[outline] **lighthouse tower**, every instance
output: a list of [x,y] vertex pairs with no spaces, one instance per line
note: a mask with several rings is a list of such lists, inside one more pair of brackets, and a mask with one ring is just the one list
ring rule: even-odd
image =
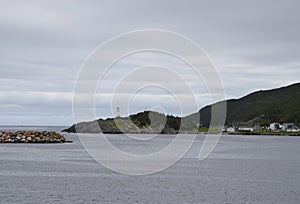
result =
[[120,108],[118,106],[116,109],[116,116],[117,118],[120,117]]

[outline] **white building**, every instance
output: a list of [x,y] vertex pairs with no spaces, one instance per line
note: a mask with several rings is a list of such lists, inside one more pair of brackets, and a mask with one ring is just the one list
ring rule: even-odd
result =
[[226,131],[231,133],[235,132],[235,128],[233,127],[228,127]]
[[254,128],[252,127],[240,127],[237,129],[241,132],[253,132],[254,130]]
[[284,129],[284,126],[276,122],[272,123],[271,123],[269,127],[269,130],[274,131],[282,129]]
[[294,123],[283,123],[283,130],[288,131],[292,131],[290,130],[294,129],[295,126]]

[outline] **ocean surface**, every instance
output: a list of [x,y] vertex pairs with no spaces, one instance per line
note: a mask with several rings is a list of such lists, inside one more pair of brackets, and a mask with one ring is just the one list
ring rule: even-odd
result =
[[[222,136],[214,152],[205,161],[198,161],[198,155],[205,135],[199,135],[188,153],[177,163],[164,171],[144,176],[133,176],[117,173],[105,168],[94,160],[85,150],[76,134],[63,133],[67,138],[75,142],[64,144],[0,144],[0,203],[81,203],[300,203],[300,137],[280,136]],[[133,141],[122,135],[108,135],[110,141],[125,152],[151,153],[163,148],[173,140],[174,136],[161,135],[150,141]],[[47,130],[60,131],[65,127],[0,127],[0,130]]]

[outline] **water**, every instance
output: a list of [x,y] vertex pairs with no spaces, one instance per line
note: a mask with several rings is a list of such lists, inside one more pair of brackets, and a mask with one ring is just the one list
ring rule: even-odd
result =
[[[0,203],[144,203],[300,203],[300,137],[241,136],[223,136],[212,154],[205,160],[201,162],[197,159],[204,136],[200,135],[186,156],[173,166],[164,171],[146,176],[132,176],[115,173],[105,168],[93,160],[83,148],[76,134],[63,134],[75,143],[67,144],[0,144]],[[127,151],[136,151],[140,153],[145,153],[157,151],[172,141],[173,136],[161,136],[152,141],[152,145],[147,145],[146,141],[140,142],[134,142],[121,135],[109,135],[111,142]],[[36,128],[60,131],[60,127],[34,127]]]
[[58,132],[62,131],[62,130],[67,128],[67,126],[0,126],[0,131],[13,131],[24,130],[41,131],[45,130],[50,131],[54,131]]

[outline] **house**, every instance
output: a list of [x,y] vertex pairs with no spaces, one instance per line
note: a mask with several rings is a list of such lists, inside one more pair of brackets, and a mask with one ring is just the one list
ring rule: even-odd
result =
[[294,125],[293,126],[289,126],[286,130],[288,132],[300,132],[300,128]]
[[235,132],[235,128],[233,127],[229,127],[225,130],[230,133],[231,133]]
[[272,123],[271,123],[269,127],[269,130],[274,131],[284,129],[284,126],[276,122]]
[[291,131],[295,125],[293,124],[295,123],[285,123],[281,124],[283,125],[283,130],[287,131]]
[[294,123],[284,123],[282,124],[283,126],[283,130],[287,131],[288,132],[300,132],[300,128],[295,125]]
[[222,132],[227,132],[231,133],[235,132],[235,128],[233,127],[224,127],[223,129],[222,127]]
[[294,126],[294,129],[293,127],[292,132],[300,132],[300,128],[296,126]]
[[239,132],[253,132],[254,130],[254,128],[249,126],[242,126],[238,128]]

